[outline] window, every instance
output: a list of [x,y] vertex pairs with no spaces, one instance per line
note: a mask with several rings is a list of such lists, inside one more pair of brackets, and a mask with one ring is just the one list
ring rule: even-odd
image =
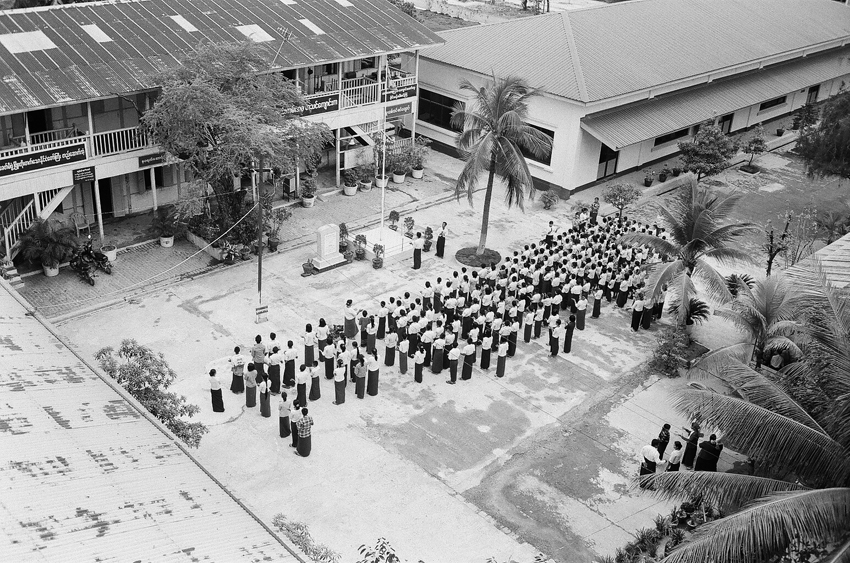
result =
[[654,142],[654,146],[658,147],[657,146],[665,144],[687,136],[689,135],[690,128],[687,128],[671,133],[657,137]]
[[[551,152],[544,157],[543,158],[539,158],[535,156],[530,152],[521,147],[521,151],[524,157],[529,160],[543,164],[547,166],[551,164]],[[550,137],[553,141],[555,132],[532,124],[526,124]]]
[[769,109],[782,105],[786,103],[786,95],[781,97],[777,98],[767,101],[759,105],[759,111],[763,111]]
[[[154,172],[155,179],[158,189],[164,188],[164,183],[163,168],[162,166],[153,168]],[[152,184],[151,186],[150,169],[139,170],[143,176],[144,180],[145,190],[151,190]]]
[[459,102],[458,100],[433,92],[420,88],[419,93],[418,119],[425,122],[447,130],[452,130],[451,119],[455,104]]

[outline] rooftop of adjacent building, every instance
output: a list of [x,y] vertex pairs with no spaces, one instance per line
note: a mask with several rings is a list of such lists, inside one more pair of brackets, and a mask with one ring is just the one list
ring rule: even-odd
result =
[[155,75],[179,64],[180,55],[203,43],[253,41],[264,47],[273,68],[285,69],[373,56],[377,53],[408,51],[440,43],[441,38],[385,0],[123,0],[0,12],[0,114],[24,111],[155,88]]
[[526,78],[530,84],[554,95],[582,102],[594,102],[677,82],[685,82],[720,71],[732,73],[755,69],[788,58],[806,56],[818,51],[846,45],[850,39],[850,10],[847,5],[829,0],[635,0],[440,32],[445,44],[423,51],[423,57],[487,75],[516,75]]
[[0,552],[4,561],[181,561],[188,560],[301,562],[292,552],[193,460],[173,438],[157,426],[139,406],[92,370],[14,295],[5,281],[0,280],[0,377]]

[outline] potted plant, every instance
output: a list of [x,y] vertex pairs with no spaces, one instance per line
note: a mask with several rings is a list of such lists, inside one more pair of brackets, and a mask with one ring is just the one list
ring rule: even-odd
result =
[[220,253],[221,259],[225,264],[229,265],[234,264],[237,259],[240,258],[240,251],[238,247],[230,242],[225,240],[222,243],[220,247]]
[[660,172],[658,177],[660,182],[665,182],[666,180],[669,176],[671,172],[669,167],[665,164],[661,172]]
[[354,262],[353,261],[355,256],[355,252],[349,249],[344,252],[343,251],[343,256],[348,263]]
[[432,228],[429,226],[425,228],[424,237],[423,252],[429,252],[431,247],[433,243],[433,239],[434,237]]
[[424,176],[424,165],[429,155],[429,147],[431,140],[421,136],[416,139],[411,151],[411,173],[413,178],[420,179]]
[[238,249],[240,253],[241,260],[246,261],[250,260],[252,249],[252,247],[248,245],[242,244],[243,245],[238,245]]
[[355,258],[358,260],[364,260],[365,256],[367,240],[364,234],[357,234],[354,239],[355,245]]
[[76,247],[76,240],[74,236],[74,231],[55,220],[48,220],[37,218],[28,230],[24,232],[19,240],[21,254],[27,260],[41,264],[45,276],[51,277],[58,275],[59,265],[71,255]]
[[339,223],[339,253],[345,253],[348,249],[348,245],[349,232],[345,223]]
[[388,178],[383,171],[391,166],[388,158],[385,164],[384,140],[380,135],[376,134],[373,137],[373,151],[374,173],[376,187],[381,188],[386,188],[388,184]]
[[776,132],[777,137],[780,137],[784,135],[785,131],[785,129],[783,128],[778,128],[777,127]]
[[106,256],[109,261],[114,263],[117,259],[117,246],[110,244],[103,244],[99,250]]
[[377,243],[373,247],[373,252],[375,256],[372,261],[373,267],[375,269],[380,269],[383,265],[384,245]]
[[413,230],[415,223],[415,221],[412,216],[409,216],[404,219],[405,232],[404,235],[405,236],[412,239],[413,237]]
[[557,204],[561,200],[555,191],[551,188],[544,192],[541,198],[545,210],[546,209],[550,209]]
[[306,262],[302,264],[303,273],[300,276],[305,277],[316,274],[318,273],[311,257]]
[[392,181],[396,184],[400,184],[404,183],[407,174],[410,169],[408,153],[405,151],[397,154],[394,154],[391,160],[392,164]]
[[397,210],[392,210],[389,214],[389,220],[392,224],[388,227],[394,231],[398,229],[397,223],[400,219],[400,215]]
[[301,189],[301,199],[303,207],[308,208],[313,207],[316,199],[316,189],[315,178],[311,175],[302,175],[300,183]]
[[276,252],[280,243],[279,232],[284,222],[291,216],[291,212],[285,208],[279,208],[277,209],[273,209],[266,214],[268,231],[268,239],[267,239],[269,251],[272,252]]
[[654,177],[655,173],[651,170],[649,170],[645,171],[644,185],[647,187],[651,186],[654,180]]
[[359,178],[360,182],[360,190],[364,192],[368,192],[372,189],[373,181],[373,176],[371,168],[368,166],[362,165],[357,167],[357,174]]
[[160,240],[160,245],[165,248],[173,247],[174,239],[177,233],[177,216],[165,207],[161,207],[155,212],[152,224],[152,228]]
[[681,173],[682,169],[679,167],[673,167],[672,169],[672,173],[674,177],[678,177]]
[[346,169],[342,171],[343,183],[343,189],[346,196],[352,196],[356,194],[358,190],[358,181],[357,172],[353,169]]

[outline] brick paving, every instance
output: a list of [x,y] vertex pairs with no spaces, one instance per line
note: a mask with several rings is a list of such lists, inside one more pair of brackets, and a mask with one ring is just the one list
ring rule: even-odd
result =
[[[55,318],[65,314],[121,298],[127,299],[138,293],[204,272],[215,266],[213,260],[204,253],[196,254],[197,248],[185,241],[179,241],[171,248],[162,248],[157,241],[120,251],[111,276],[98,271],[95,286],[91,286],[80,278],[69,266],[61,268],[59,275],[51,279],[39,274],[26,277],[23,286],[19,291],[36,309],[48,318]],[[165,272],[160,276],[154,277],[160,272]]]

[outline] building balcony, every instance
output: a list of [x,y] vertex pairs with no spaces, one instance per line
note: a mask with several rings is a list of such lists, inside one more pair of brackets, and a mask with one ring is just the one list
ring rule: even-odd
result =
[[[139,126],[92,134],[81,132],[75,128],[56,130],[32,134],[28,145],[23,137],[17,137],[12,139],[20,144],[16,146],[0,148],[0,168],[8,173],[23,172],[27,166],[18,166],[14,162],[24,160],[29,154],[35,158],[42,158],[41,153],[77,146],[83,146],[85,150],[85,158],[102,157],[155,146]],[[11,161],[5,168],[3,161]]]

